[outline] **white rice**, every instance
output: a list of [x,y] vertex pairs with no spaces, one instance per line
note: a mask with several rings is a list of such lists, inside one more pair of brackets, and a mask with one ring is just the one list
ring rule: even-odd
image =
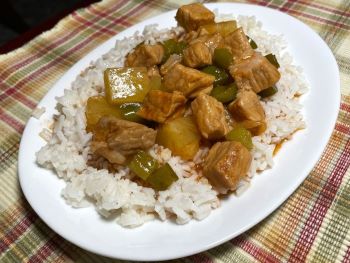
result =
[[[173,219],[179,224],[185,224],[192,219],[201,220],[208,216],[212,210],[220,206],[217,192],[213,189],[206,179],[196,172],[194,166],[202,161],[209,149],[202,148],[192,162],[186,162],[177,157],[172,155],[170,150],[156,145],[148,152],[161,163],[168,162],[180,178],[168,189],[157,193],[152,189],[140,186],[136,183],[131,181],[128,168],[113,174],[104,169],[100,170],[87,166],[89,145],[92,135],[86,132],[85,106],[88,97],[103,93],[103,71],[108,67],[118,67],[123,65],[125,55],[141,42],[152,43],[165,40],[182,31],[179,27],[169,30],[157,30],[156,25],[151,25],[146,27],[142,34],[137,33],[132,37],[117,41],[114,48],[97,60],[74,81],[71,88],[65,90],[63,96],[57,98],[59,114],[51,135],[47,130],[43,134],[48,143],[37,153],[37,162],[43,167],[54,170],[59,177],[66,181],[66,185],[61,194],[68,204],[75,207],[95,206],[98,212],[105,217],[117,214],[117,223],[125,227],[135,227],[155,218],[162,220]],[[281,78],[277,86],[279,90],[277,94],[262,102],[267,118],[267,129],[265,133],[253,138],[254,147],[252,151],[253,160],[247,181],[242,181],[236,192],[238,197],[249,185],[249,178],[253,177],[257,172],[273,167],[273,152],[277,144],[285,139],[289,139],[295,131],[305,127],[300,104],[297,97],[307,91],[307,85],[300,68],[293,65],[292,57],[284,51],[286,44],[281,36],[273,36],[264,31],[261,24],[252,17],[238,16],[237,21],[247,34],[258,44],[259,50],[262,54],[275,53],[280,65]],[[232,19],[231,15],[225,19]]]

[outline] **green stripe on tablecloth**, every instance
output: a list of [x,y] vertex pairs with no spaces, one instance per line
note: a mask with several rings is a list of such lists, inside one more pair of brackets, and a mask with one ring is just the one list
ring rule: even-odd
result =
[[210,257],[215,258],[216,261],[224,263],[238,262],[243,263],[250,263],[255,261],[254,257],[253,257],[249,254],[243,250],[235,246],[231,243],[227,242],[215,248],[211,249],[207,252],[212,256]]
[[350,65],[349,58],[345,56],[337,55],[336,56],[336,60],[337,58],[338,65],[343,72],[350,72]]
[[[327,31],[323,29],[320,33],[321,37],[325,40],[334,53],[341,42],[341,41],[349,32],[349,30],[331,30]],[[333,21],[341,23],[346,19],[345,16],[342,16],[332,15],[329,17],[331,21]],[[350,10],[350,3],[348,0],[348,3],[343,2],[336,8],[339,10]],[[347,20],[350,24],[350,19],[348,19]]]
[[35,254],[37,249],[50,238],[56,234],[51,231],[38,217],[34,222],[34,224],[29,227],[20,237],[16,243],[12,244],[10,252],[6,254],[8,256],[3,258],[5,259],[8,257],[14,260],[13,262],[22,262],[22,259],[28,259],[34,254]]
[[8,149],[11,150],[12,147],[16,148],[10,157],[6,157],[6,160],[0,161],[0,172],[1,170],[0,179],[0,188],[1,196],[0,213],[5,209],[11,205],[18,200],[18,197],[21,193],[17,176],[15,176],[17,172],[17,160],[16,158],[18,154],[18,143]]
[[[340,14],[333,13],[332,11],[326,9],[318,8],[318,7],[313,5],[313,3],[309,3],[301,1],[299,1],[295,3],[295,8],[302,12],[306,12],[309,14],[319,17],[329,17],[334,21],[342,17]],[[341,10],[338,6],[337,10]]]
[[317,191],[310,191],[307,189],[316,189],[324,185],[324,181],[319,178],[316,185],[308,180],[316,175],[311,173],[307,179],[280,209],[275,212],[265,220],[255,227],[248,231],[250,237],[251,237],[263,246],[273,250],[281,257],[288,257],[290,254],[297,241],[296,237],[301,231],[305,223],[306,218],[310,215],[311,209],[317,196]]
[[[350,237],[347,235],[350,228],[350,176],[349,169],[345,176],[342,184],[338,192],[338,194],[333,201],[332,205],[329,210],[330,211],[326,216],[325,220],[322,225],[319,234],[320,237],[314,250],[314,261],[325,259],[330,261],[336,257],[340,252],[343,242],[350,242]],[[339,142],[338,147],[341,148],[348,147],[348,151],[350,148],[350,140],[346,135],[340,132],[336,132]],[[340,110],[339,119],[346,124],[346,120],[350,120],[350,113]],[[350,160],[350,153],[349,155],[349,162]],[[348,124],[350,128],[350,123],[348,123]]]
[[[340,249],[345,239],[349,239],[349,237],[346,237],[348,231],[350,227],[349,208],[344,207],[344,206],[338,199],[345,195],[349,196],[349,189],[345,190],[344,188],[338,191],[339,196],[335,199],[328,213],[325,217],[317,236],[314,247],[308,256],[308,258],[313,259],[315,263],[322,260],[329,261],[329,262],[335,259],[340,252]],[[344,212],[348,214],[346,216]],[[347,188],[350,186],[348,184]]]
[[[25,123],[29,119],[31,115],[32,109],[22,104],[21,106],[18,105],[18,101],[17,104],[17,108],[14,104],[12,107],[8,107],[9,110],[7,112],[11,117],[22,123]],[[13,100],[11,97],[9,100]]]
[[17,202],[11,206],[7,207],[6,209],[2,209],[0,215],[0,223],[1,221],[0,228],[0,240],[2,240],[8,232],[12,230],[25,216],[24,208],[21,202]]

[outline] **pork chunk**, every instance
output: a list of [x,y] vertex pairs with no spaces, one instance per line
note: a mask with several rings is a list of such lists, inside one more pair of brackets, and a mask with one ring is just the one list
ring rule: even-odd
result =
[[182,56],[177,54],[173,54],[169,56],[169,57],[164,64],[161,65],[160,70],[160,74],[163,76],[167,74],[169,70],[175,66],[176,64],[181,63],[182,59]]
[[126,161],[128,156],[133,154],[140,150],[146,150],[155,144],[156,131],[143,125],[109,116],[104,116],[99,121],[93,130],[93,136],[91,144],[91,151],[96,155],[106,158],[110,163],[119,164],[124,164]]
[[180,64],[176,64],[173,68],[169,70],[167,74],[164,76],[163,83],[164,86],[167,91],[179,91],[183,93],[187,97],[191,97],[191,98],[195,97],[200,93],[208,93],[212,90],[215,77],[211,75],[202,72],[198,70],[187,67]]
[[191,104],[192,111],[197,125],[200,132],[204,138],[209,139],[220,139],[228,132],[229,128],[228,124],[226,120],[225,110],[223,104],[212,97],[201,92],[197,97]]
[[183,34],[179,37],[179,41],[183,41],[187,43],[189,43],[194,40],[199,36],[199,32],[197,31],[191,31]]
[[252,158],[250,152],[241,143],[233,141],[227,141],[223,142],[218,142],[212,146],[206,158],[205,164],[203,168],[203,174],[209,181],[219,192],[224,194],[230,191],[236,190],[238,183],[242,179],[246,176],[250,166]]
[[179,92],[175,91],[172,93],[170,93],[158,90],[151,90],[147,95],[140,110],[136,113],[140,116],[145,119],[155,121],[161,123],[163,123],[168,120],[173,118],[180,117],[184,113],[185,109],[186,98]]
[[183,61],[186,66],[193,68],[201,67],[212,64],[212,56],[210,50],[204,43],[200,42],[196,42],[194,43],[189,45],[183,52]]
[[125,66],[129,67],[133,67],[144,66],[149,67],[160,64],[163,58],[164,53],[164,49],[162,45],[158,44],[152,45],[141,44],[135,48],[135,50],[128,54],[125,61]]
[[192,4],[184,5],[180,7],[177,11],[175,18],[181,27],[182,26],[188,32],[192,30],[196,30],[200,27],[199,26],[207,24],[212,23],[214,22],[215,16],[213,12],[206,8],[203,4],[199,3],[194,3]]
[[251,90],[257,93],[267,88],[272,86],[277,83],[280,78],[280,74],[276,67],[269,62],[266,58],[259,53],[255,52],[251,57],[241,60],[233,65],[229,67],[230,74],[235,80],[237,85],[240,90]]
[[242,29],[243,28],[239,28],[224,38],[224,43],[225,45],[231,52],[235,61],[239,61],[239,60],[247,58],[253,55],[254,51],[251,47],[249,42],[245,34]]
[[216,34],[207,35],[203,35],[196,38],[190,42],[190,46],[191,45],[198,42],[205,44],[209,49],[212,56],[213,54],[215,49],[223,45],[224,41],[223,37],[218,33],[214,33]]
[[265,131],[266,127],[265,118],[265,113],[263,108],[257,95],[253,91],[249,91],[241,90],[237,95],[237,99],[229,104],[228,108],[233,117],[236,121],[240,122],[255,135],[257,135]]
[[147,68],[147,74],[149,78],[160,77],[160,72],[158,67],[157,66],[154,66]]

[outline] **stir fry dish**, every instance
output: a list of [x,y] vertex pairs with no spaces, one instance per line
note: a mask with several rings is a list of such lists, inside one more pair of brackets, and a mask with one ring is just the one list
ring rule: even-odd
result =
[[184,160],[193,160],[201,146],[211,147],[200,168],[203,175],[218,192],[227,193],[236,190],[239,182],[246,176],[252,161],[251,151],[253,147],[252,138],[265,132],[267,125],[264,109],[261,103],[261,99],[272,96],[278,92],[276,85],[280,78],[278,61],[273,54],[263,55],[256,51],[258,45],[233,21],[215,22],[215,14],[200,3],[182,6],[178,9],[175,18],[178,23],[185,31],[173,38],[154,44],[141,43],[125,56],[124,67],[105,69],[104,74],[104,95],[89,97],[86,108],[87,130],[93,134],[91,143],[89,165],[99,169],[118,170],[118,167],[127,166],[135,176],[135,181],[144,186],[149,186],[156,190],[165,190],[179,178],[168,163],[161,164],[147,152],[153,145],[157,144],[169,149],[175,155],[179,156]]

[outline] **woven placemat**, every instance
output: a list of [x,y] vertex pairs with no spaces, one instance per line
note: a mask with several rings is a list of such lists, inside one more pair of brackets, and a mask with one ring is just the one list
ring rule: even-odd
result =
[[[54,83],[76,62],[94,48],[122,30],[151,16],[176,8],[187,1],[146,1],[106,0],[75,12],[64,19],[51,30],[39,36],[21,48],[10,53],[0,56],[0,222],[0,262],[118,262],[85,251],[66,241],[48,228],[26,202],[19,186],[17,170],[18,147],[24,127],[33,109]],[[187,258],[176,260],[183,262],[311,262],[350,262],[350,121],[350,0],[314,1],[301,0],[291,1],[276,0],[272,1],[248,1],[280,10],[296,17],[312,27],[327,43],[335,55],[340,69],[342,98],[340,112],[333,134],[322,156],[305,181],[283,205],[258,225],[229,242],[210,250]]]

